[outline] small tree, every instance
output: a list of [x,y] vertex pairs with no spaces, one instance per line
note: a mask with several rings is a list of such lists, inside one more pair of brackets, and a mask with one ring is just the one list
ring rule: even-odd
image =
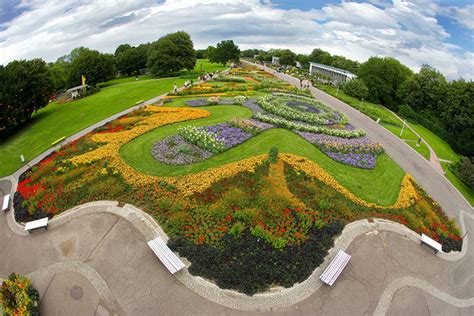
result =
[[229,61],[239,62],[240,50],[237,45],[236,46],[232,40],[224,40],[217,44],[216,48],[214,52],[210,58],[209,58],[211,62],[221,63],[224,65]]
[[7,315],[39,315],[39,309],[38,305],[39,299],[39,294],[33,287],[29,279],[16,273],[12,273],[2,284],[0,288],[0,304],[4,313]]
[[156,76],[160,76],[172,74],[184,69],[192,70],[195,66],[196,60],[195,52],[193,47],[193,43],[189,34],[183,31],[172,33],[164,36],[154,43],[150,49],[147,64],[151,73]]
[[50,71],[46,63],[41,58],[27,61],[25,60],[11,62],[6,67],[0,66],[0,135],[6,134],[12,131],[30,119],[33,113],[47,105],[54,90],[54,85],[52,80]]
[[365,100],[367,97],[369,92],[367,87],[364,82],[360,79],[354,79],[349,81],[342,86],[342,90],[348,95],[356,98],[360,100],[360,99],[364,98]]

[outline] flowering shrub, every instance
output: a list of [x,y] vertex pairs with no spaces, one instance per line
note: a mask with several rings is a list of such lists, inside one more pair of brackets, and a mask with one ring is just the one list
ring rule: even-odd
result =
[[247,97],[245,96],[235,96],[233,99],[233,103],[239,105],[243,105],[244,103],[247,99]]
[[225,147],[225,141],[216,137],[215,133],[210,132],[204,129],[193,126],[186,126],[178,129],[178,134],[184,138],[187,141],[198,146],[199,147],[213,153],[218,153],[224,151]]
[[211,105],[216,105],[220,103],[220,97],[218,96],[212,96],[214,97],[209,97],[207,100],[208,104]]
[[5,315],[9,315],[13,316],[20,315],[39,315],[39,295],[36,289],[34,289],[29,279],[16,273],[11,273],[7,280],[3,281],[2,285],[0,288],[0,303],[1,309]]

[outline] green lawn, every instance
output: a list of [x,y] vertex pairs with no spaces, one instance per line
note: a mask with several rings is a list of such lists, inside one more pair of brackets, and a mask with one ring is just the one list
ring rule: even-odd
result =
[[429,160],[430,156],[430,153],[428,148],[426,144],[422,142],[421,141],[420,146],[416,146],[418,138],[418,136],[411,130],[405,126],[402,133],[402,128],[398,126],[394,126],[389,124],[384,123],[380,124],[398,137],[402,139],[411,147],[419,153]]
[[28,161],[51,147],[51,143],[63,136],[67,137],[97,122],[134,105],[137,101],[149,99],[171,90],[174,83],[182,85],[186,79],[166,78],[167,79],[141,81],[140,83],[111,87],[91,96],[76,101],[65,103],[60,105],[53,103],[35,113],[31,122],[9,138],[0,142],[0,155],[1,159],[0,170],[0,176],[6,176],[21,167],[19,155],[23,154]]
[[435,152],[438,158],[448,160],[455,161],[459,159],[459,157],[450,146],[448,143],[432,132],[423,126],[418,124],[408,123],[424,140],[428,142]]
[[109,81],[98,84],[99,87],[104,88],[120,84],[136,82],[153,79],[151,75],[142,75],[138,76],[138,81],[135,76],[125,77],[116,78]]
[[135,139],[122,147],[120,151],[121,157],[138,171],[153,175],[172,176],[192,173],[268,152],[271,147],[277,146],[281,152],[292,153],[306,157],[319,164],[349,190],[357,196],[367,201],[385,205],[392,205],[396,200],[400,190],[400,185],[404,175],[403,170],[385,154],[381,155],[377,161],[377,168],[373,170],[365,170],[344,165],[336,162],[325,155],[314,146],[298,135],[284,129],[273,129],[266,131],[242,144],[202,162],[184,166],[173,166],[160,163],[153,158],[150,152],[153,143],[167,136],[175,134],[178,127],[189,125],[204,126],[226,121],[234,117],[251,117],[252,113],[249,109],[237,106],[211,106],[203,107],[213,113],[210,117],[189,122],[184,122],[170,125],[156,129]]
[[194,71],[197,72],[206,72],[208,73],[217,71],[221,71],[231,66],[228,64],[225,66],[221,65],[223,64],[218,64],[209,62],[209,60],[205,59],[198,59],[195,66]]
[[458,178],[454,175],[448,167],[447,168],[448,164],[444,162],[441,162],[441,164],[446,173],[446,176],[450,181],[461,193],[468,201],[471,205],[472,207],[474,204],[474,192]]

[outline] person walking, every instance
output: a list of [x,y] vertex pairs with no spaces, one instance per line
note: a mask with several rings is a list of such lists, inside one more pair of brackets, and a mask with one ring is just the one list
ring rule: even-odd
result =
[[303,89],[304,88],[303,83],[303,79],[301,78],[299,78],[300,85],[300,89]]

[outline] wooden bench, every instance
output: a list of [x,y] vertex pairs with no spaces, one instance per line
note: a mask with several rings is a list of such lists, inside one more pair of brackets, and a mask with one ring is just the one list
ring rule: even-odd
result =
[[3,199],[2,210],[5,213],[9,211],[10,198],[10,194],[6,194],[8,195],[5,195]]
[[425,244],[427,245],[437,253],[438,251],[442,251],[442,245],[426,235],[422,233],[421,236],[421,245]]
[[184,263],[180,260],[178,256],[175,255],[161,238],[158,237],[154,239],[149,241],[148,240],[148,244],[155,254],[169,271],[173,274],[179,271],[185,267]]
[[31,234],[32,231],[37,229],[44,228],[45,228],[46,231],[48,228],[48,222],[49,218],[47,217],[43,218],[38,220],[32,221],[26,223],[25,226],[24,230],[29,232]]
[[51,143],[52,147],[53,146],[61,142],[67,138],[64,136],[60,138]]
[[348,263],[351,257],[350,255],[341,250],[340,249],[338,253],[336,256],[325,270],[320,276],[321,281],[322,281],[327,284],[327,285],[332,286],[345,267]]

